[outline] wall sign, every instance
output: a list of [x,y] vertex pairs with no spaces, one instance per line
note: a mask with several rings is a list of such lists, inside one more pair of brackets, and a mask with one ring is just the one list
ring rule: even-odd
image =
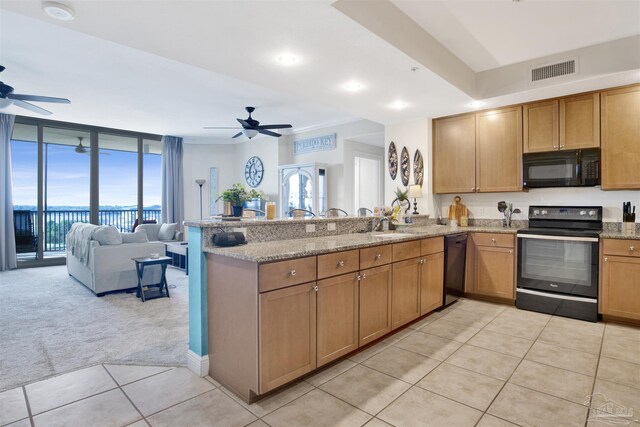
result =
[[218,167],[211,167],[210,170],[210,215],[213,216],[218,215],[218,211],[217,200],[219,196],[218,183]]
[[299,154],[311,152],[316,151],[328,150],[332,150],[336,148],[336,134],[332,134],[324,136],[311,138],[302,140],[294,141],[293,148],[294,154]]

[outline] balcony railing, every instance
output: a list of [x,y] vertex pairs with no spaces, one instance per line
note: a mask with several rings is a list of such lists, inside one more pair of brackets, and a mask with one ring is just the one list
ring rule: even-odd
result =
[[[44,221],[45,233],[43,241],[44,252],[53,251],[64,251],[66,247],[66,236],[73,223],[80,222],[89,223],[91,213],[87,210],[57,210],[44,212]],[[16,235],[16,248],[18,253],[36,252],[38,233],[37,212],[28,210],[14,210],[14,220]],[[113,225],[121,232],[130,232],[137,218],[137,210],[99,210],[99,224],[104,225]],[[142,211],[144,220],[154,220],[159,223],[161,222],[161,210],[146,210]]]

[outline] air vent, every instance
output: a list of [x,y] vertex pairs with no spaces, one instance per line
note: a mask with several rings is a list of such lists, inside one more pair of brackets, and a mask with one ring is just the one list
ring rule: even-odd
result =
[[564,75],[573,74],[576,72],[576,60],[570,60],[564,62],[543,66],[544,67],[535,68],[531,70],[531,81],[534,82],[555,77],[564,76]]

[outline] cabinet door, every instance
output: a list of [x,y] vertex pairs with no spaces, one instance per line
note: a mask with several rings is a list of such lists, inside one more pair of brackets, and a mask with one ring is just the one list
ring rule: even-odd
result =
[[260,294],[259,301],[259,323],[260,395],[290,381],[316,368],[316,298],[315,283],[309,283]]
[[433,144],[434,166],[433,189],[434,193],[463,193],[474,192],[476,186],[475,157],[475,118],[473,114],[459,116],[433,121]]
[[421,266],[420,282],[421,284],[420,297],[421,301],[420,306],[420,315],[426,314],[442,306],[443,304],[444,252],[429,255],[424,257]]
[[600,118],[599,93],[560,98],[560,150],[600,147]]
[[640,189],[640,85],[626,88],[602,92],[601,97],[602,105],[601,112],[602,126],[601,131],[602,139],[601,162],[601,186],[602,190],[615,189]]
[[476,192],[522,191],[522,107],[518,106],[480,113],[476,114]]
[[317,302],[317,366],[321,366],[333,360],[358,348],[358,273],[352,273],[318,281]]
[[415,258],[410,260],[394,263],[393,267],[392,294],[392,329],[395,329],[415,319],[420,316],[420,284],[419,280],[421,267],[420,258]]
[[603,272],[602,279],[602,295],[601,308],[602,314],[638,320],[640,320],[640,288],[640,258],[613,256],[609,256],[605,255],[602,264]]
[[551,100],[523,105],[523,153],[545,152],[557,150],[559,146],[559,104],[558,100]]
[[387,265],[379,267],[361,271],[361,278],[359,288],[359,345],[362,346],[381,337],[391,331],[392,289],[392,265]]
[[514,299],[514,249],[498,247],[476,246],[475,261],[475,272],[473,292],[484,295],[510,299]]

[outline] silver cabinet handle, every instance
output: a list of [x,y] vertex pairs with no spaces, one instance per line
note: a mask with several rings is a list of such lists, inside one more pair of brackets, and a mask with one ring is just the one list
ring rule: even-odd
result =
[[496,239],[494,238],[491,239],[493,243],[496,243]]
[[511,254],[513,253],[513,250],[509,250],[508,253]]
[[566,146],[564,145],[560,145],[560,148],[564,148]]
[[313,290],[316,292],[318,292],[319,289],[317,285],[313,287]]
[[366,279],[367,275],[366,277],[366,273],[363,273],[362,275],[362,279]]
[[554,145],[553,148],[556,149],[559,147],[556,145]]
[[604,261],[607,262],[608,261],[608,257],[604,257]]
[[635,247],[634,246],[630,246],[629,249],[632,253],[635,249]]
[[375,259],[376,260],[380,260],[381,258],[381,254],[376,254]]
[[290,271],[289,274],[291,276],[295,276],[296,274],[296,270],[294,269]]
[[425,262],[425,259],[423,258],[424,259],[420,259],[419,263],[422,264],[426,263]]
[[475,191],[475,187],[473,187],[472,186],[471,191]]
[[339,261],[337,264],[337,268],[344,267],[345,263],[344,261]]

